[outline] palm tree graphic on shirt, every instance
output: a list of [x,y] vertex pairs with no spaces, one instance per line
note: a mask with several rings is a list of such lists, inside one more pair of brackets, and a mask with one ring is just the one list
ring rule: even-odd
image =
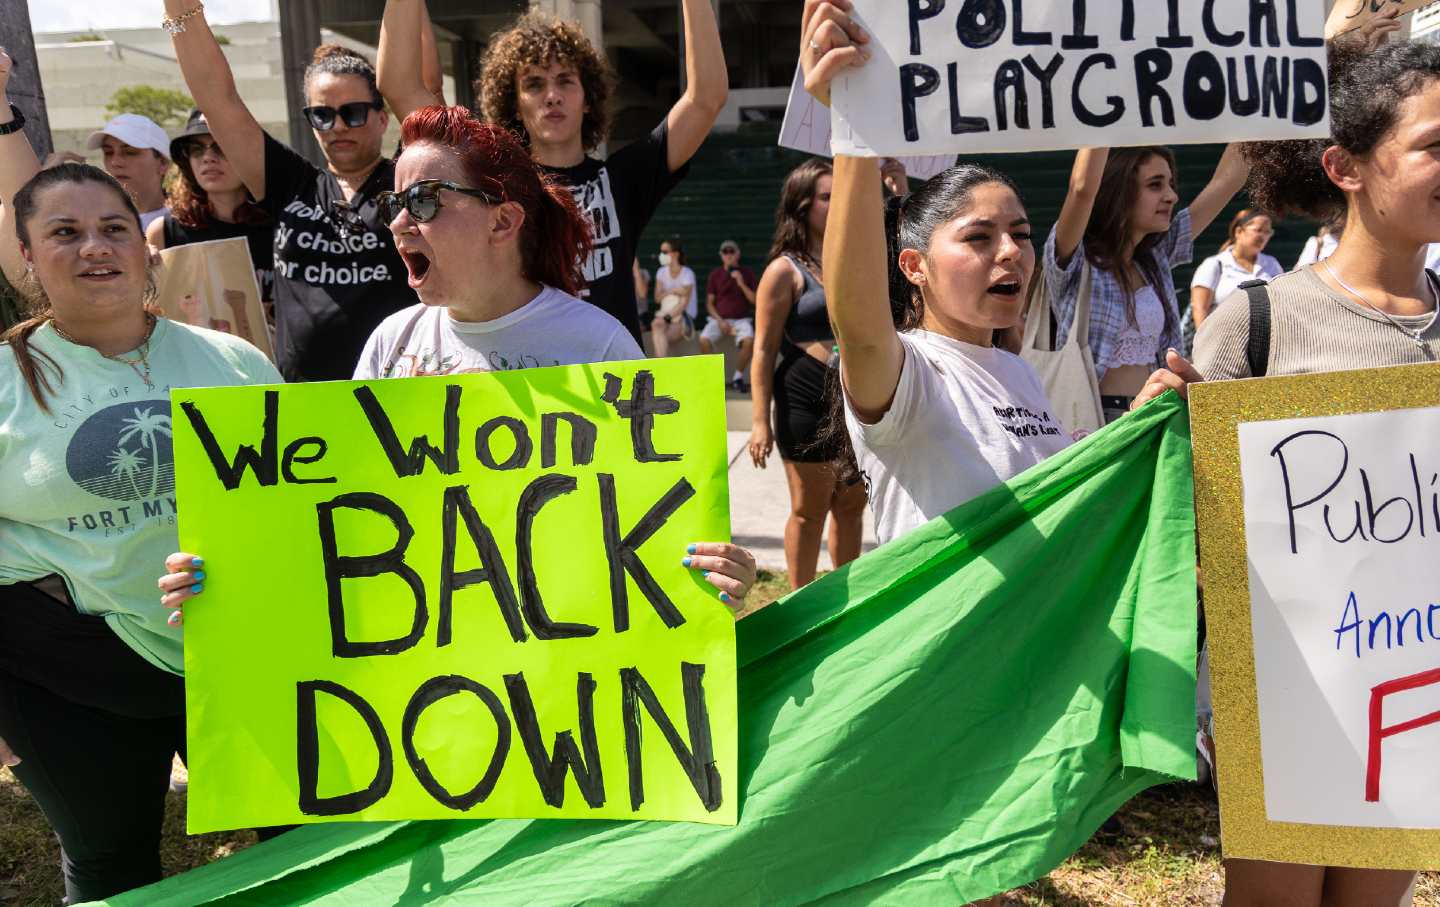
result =
[[136,499],[144,497],[136,481],[136,475],[140,472],[143,462],[137,453],[121,446],[111,453],[107,461],[111,467],[111,474],[117,479],[129,482]]
[[163,413],[155,413],[152,408],[142,409],[136,406],[133,418],[127,417],[121,420],[123,428],[118,440],[118,447],[112,457],[125,450],[128,443],[138,439],[142,450],[148,450],[151,469],[149,492],[141,497],[152,497],[157,494],[160,484],[161,459],[156,440],[161,436],[172,437],[170,416]]

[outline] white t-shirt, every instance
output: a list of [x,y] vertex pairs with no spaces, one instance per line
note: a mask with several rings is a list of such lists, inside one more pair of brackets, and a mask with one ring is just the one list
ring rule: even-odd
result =
[[881,420],[873,425],[861,424],[847,398],[846,420],[858,464],[866,482],[879,539],[883,544],[974,498],[1067,447],[1072,439],[1050,411],[1050,405],[1036,371],[1020,357],[996,348],[976,346],[920,329],[899,335],[906,353],[893,403]]
[[1271,256],[1263,253],[1258,256],[1253,270],[1247,270],[1236,259],[1231,251],[1227,249],[1215,256],[1207,258],[1197,267],[1191,284],[1192,288],[1202,287],[1213,291],[1213,304],[1221,303],[1235,293],[1240,284],[1254,280],[1271,280],[1285,272],[1278,260]]
[[688,296],[686,313],[693,321],[698,315],[698,294],[695,290],[697,283],[693,270],[687,266],[682,267],[679,276],[673,276],[668,266],[657,269],[655,280],[657,289],[656,299],[661,300],[670,295]]
[[510,314],[487,322],[457,322],[445,308],[417,304],[388,316],[369,337],[354,374],[355,380],[494,371],[646,358],[642,350],[620,322],[601,309],[547,285],[535,298]]
[[1308,239],[1296,264],[1295,271],[1328,258],[1338,247],[1338,238],[1333,234],[1327,234],[1322,238],[1318,236],[1312,236]]

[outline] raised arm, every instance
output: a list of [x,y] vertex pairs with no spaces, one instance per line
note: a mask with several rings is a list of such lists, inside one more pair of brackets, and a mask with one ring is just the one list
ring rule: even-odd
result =
[[427,6],[422,2],[421,52],[422,56],[422,79],[424,86],[438,105],[446,106],[444,91],[444,73],[433,23],[429,15]]
[[[40,163],[23,129],[0,137],[0,206],[0,268],[11,284],[18,286],[26,270],[15,234],[12,203],[15,195],[40,169]],[[0,47],[0,106],[0,124],[13,122],[7,91],[13,61],[6,51]]]
[[1088,148],[1077,151],[1067,194],[1055,226],[1057,262],[1062,266],[1066,265],[1082,241],[1094,207],[1109,154],[1109,148]]
[[194,0],[165,0],[166,15],[174,19],[192,13],[183,22],[184,30],[172,36],[173,47],[188,88],[198,108],[204,112],[213,137],[251,194],[258,200],[266,196],[263,130],[239,95],[229,63],[205,19],[204,12]]
[[710,0],[683,0],[686,74],[687,82],[685,93],[669,112],[667,120],[668,142],[668,164],[671,172],[678,170],[693,156],[708,135],[725,104],[728,96],[728,73],[721,45],[718,22]]
[[843,267],[828,267],[824,273],[827,306],[840,350],[841,370],[845,391],[858,416],[868,422],[878,421],[891,406],[903,364],[904,352],[892,320],[889,301],[887,249],[881,176],[876,160],[838,156],[835,160],[832,198],[824,246],[824,261],[846,263]]
[[1198,237],[1220,214],[1247,182],[1250,168],[1242,153],[1238,144],[1231,144],[1225,150],[1209,183],[1189,205],[1193,236]]
[[[416,109],[437,103],[436,95],[426,84],[426,68],[438,69],[438,54],[432,37],[429,48],[425,46],[424,36],[428,29],[428,17],[424,0],[387,0],[383,14],[377,59],[377,80],[378,88],[397,119],[402,120]],[[429,62],[434,56],[433,67]]]

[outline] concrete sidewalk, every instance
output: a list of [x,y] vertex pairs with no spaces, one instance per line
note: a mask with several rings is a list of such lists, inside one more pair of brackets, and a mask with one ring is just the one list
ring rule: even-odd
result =
[[[762,570],[784,571],[786,567],[783,545],[784,528],[790,512],[790,498],[783,466],[777,454],[773,452],[764,469],[755,468],[748,451],[749,430],[737,431],[733,412],[728,435],[729,470],[732,534],[734,543],[750,549]],[[864,519],[865,552],[876,547],[872,515],[867,507]],[[822,542],[819,565],[821,571],[833,569],[828,552]],[[749,398],[743,400],[746,424],[749,420]]]

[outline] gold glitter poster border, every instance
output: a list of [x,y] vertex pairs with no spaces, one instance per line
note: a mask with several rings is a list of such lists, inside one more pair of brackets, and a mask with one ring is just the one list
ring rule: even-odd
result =
[[1266,816],[1264,793],[1238,428],[1243,423],[1424,408],[1440,405],[1440,365],[1410,365],[1359,371],[1196,384],[1190,390],[1196,509],[1209,648],[1224,856],[1306,864],[1395,869],[1440,869],[1440,830],[1314,825],[1272,821]]

